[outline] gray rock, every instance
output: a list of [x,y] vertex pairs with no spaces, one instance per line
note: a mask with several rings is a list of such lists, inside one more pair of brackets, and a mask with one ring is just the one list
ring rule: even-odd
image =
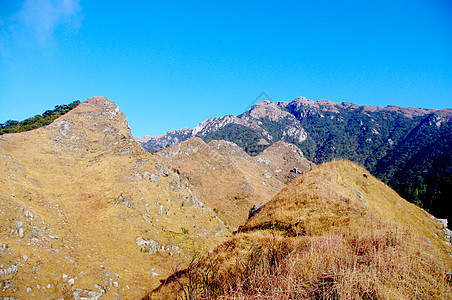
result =
[[34,217],[32,212],[26,211],[24,213],[26,217],[28,217],[32,219],[34,218],[32,217]]
[[150,255],[154,255],[158,253],[159,251],[164,250],[164,246],[161,245],[157,242],[151,239],[152,240],[147,240],[141,237],[138,237],[136,240],[137,245],[141,247],[144,250],[148,252],[149,252]]
[[169,184],[170,189],[174,192],[180,192],[181,188],[181,186],[179,180],[175,179],[173,179]]
[[156,162],[156,168],[160,175],[164,177],[170,176],[169,175],[170,173],[168,168],[167,167],[167,166],[162,163],[158,162]]
[[79,289],[75,289],[77,290],[73,291],[73,299],[76,300],[96,300],[100,299],[103,293],[103,289],[99,292],[90,290]]
[[35,226],[32,227],[32,232],[31,232],[33,237],[37,237],[39,235],[40,231],[41,230],[37,227]]
[[24,236],[24,230],[21,226],[21,228],[19,228],[18,233],[20,238],[23,238]]
[[11,275],[13,275],[17,274],[18,270],[16,266],[14,265],[6,269],[0,269],[0,278],[3,277]]
[[118,204],[125,205],[125,206],[130,208],[133,209],[135,208],[135,205],[133,200],[130,196],[126,196],[120,195],[117,200],[113,201],[114,204]]
[[436,219],[437,223],[441,224],[444,228],[447,228],[448,226],[448,220],[446,219],[440,219],[438,218]]
[[256,204],[250,209],[248,219],[249,219],[255,215],[255,214],[259,212],[261,208],[264,204],[262,203],[258,204]]
[[443,228],[445,229],[443,230],[447,240],[450,242],[452,242],[452,231],[447,228]]
[[16,222],[16,228],[18,229],[22,228],[23,224],[23,222]]
[[152,174],[149,176],[149,180],[155,184],[158,184],[160,181],[160,176],[157,174]]

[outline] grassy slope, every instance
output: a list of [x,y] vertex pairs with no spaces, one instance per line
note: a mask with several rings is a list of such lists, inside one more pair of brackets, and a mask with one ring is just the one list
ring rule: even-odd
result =
[[199,298],[211,297],[267,299],[319,298],[326,299],[448,299],[452,297],[451,281],[445,273],[451,271],[450,244],[446,242],[438,224],[428,213],[402,199],[392,190],[367,172],[364,168],[347,161],[334,161],[319,166],[293,182],[263,207],[261,211],[247,222],[240,233],[218,247],[206,257],[194,260],[190,267],[174,275],[151,294],[150,298],[173,298],[177,296]]
[[[251,157],[235,144],[229,142],[212,140],[208,145],[199,138],[193,138],[155,153],[168,165],[179,170],[182,177],[186,178],[195,193],[205,203],[216,211],[221,219],[231,226],[237,227],[245,222],[248,216],[248,211],[254,204],[267,202],[282,188],[288,180],[289,170],[296,166],[304,171],[312,166],[305,158],[295,159],[296,154],[287,149],[281,141],[267,152],[255,157]],[[277,157],[276,152],[280,153],[282,157]]]
[[[137,144],[131,135],[123,115],[111,101],[99,97],[88,100],[47,127],[23,133],[3,135],[0,139],[0,251],[1,268],[6,269],[14,265],[18,268],[18,274],[0,277],[0,286],[10,286],[0,292],[0,296],[29,297],[36,298],[71,297],[74,290],[79,289],[98,291],[94,283],[106,290],[105,298],[135,299],[143,295],[142,287],[156,284],[196,249],[210,249],[228,233],[223,223],[211,212],[183,199],[191,198],[187,188],[180,184],[180,191],[172,191],[170,184],[179,180],[177,174],[170,171],[166,177],[160,173],[156,167],[157,160]],[[153,256],[142,251],[135,241],[137,237],[155,240],[167,248]],[[145,173],[160,175],[160,182],[156,184],[150,181]],[[22,222],[25,237],[19,238],[18,222]],[[162,207],[172,214],[161,213]],[[73,286],[69,283],[70,278],[75,278]],[[31,293],[26,292],[26,287],[31,287]],[[143,219],[151,220],[152,226]]]

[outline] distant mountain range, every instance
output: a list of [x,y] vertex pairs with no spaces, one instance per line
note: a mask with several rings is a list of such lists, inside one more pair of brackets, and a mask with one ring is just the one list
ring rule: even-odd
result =
[[344,158],[362,164],[374,174],[387,183],[408,200],[417,203],[439,217],[451,219],[452,214],[444,209],[450,203],[446,196],[451,194],[452,179],[452,148],[451,129],[452,109],[439,110],[392,106],[380,107],[354,104],[346,102],[338,103],[325,100],[314,101],[301,97],[289,102],[274,103],[269,101],[263,101],[255,105],[249,110],[238,116],[229,115],[219,118],[211,118],[202,122],[193,129],[187,128],[169,131],[161,136],[136,138],[147,151],[155,151],[194,137],[199,137],[206,142],[213,140],[224,140],[234,142],[251,155],[256,155],[277,141],[284,141],[298,146],[307,158],[316,164],[339,158]]

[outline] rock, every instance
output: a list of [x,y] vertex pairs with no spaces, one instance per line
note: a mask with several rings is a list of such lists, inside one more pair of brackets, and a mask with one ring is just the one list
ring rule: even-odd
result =
[[134,209],[135,207],[135,205],[133,199],[129,196],[123,196],[122,194],[117,198],[118,199],[112,202],[115,204],[119,204],[124,205],[129,208]]
[[13,275],[17,274],[18,270],[16,266],[14,265],[6,269],[0,269],[0,278],[3,277],[10,276],[8,275]]
[[103,293],[103,289],[99,292],[90,290],[79,289],[75,289],[77,290],[73,291],[73,299],[76,300],[99,300]]
[[24,236],[24,230],[21,226],[21,228],[19,228],[18,233],[20,238],[23,238]]
[[160,251],[164,249],[164,247],[162,246],[157,242],[151,239],[152,240],[147,240],[141,237],[138,237],[136,240],[137,245],[141,247],[144,250],[148,252],[149,252],[150,255],[154,255],[158,253]]
[[32,288],[31,287],[27,287],[26,289],[26,293],[29,294],[32,290]]
[[68,284],[71,285],[73,285],[75,283],[75,279],[73,278],[72,278],[68,280]]
[[452,242],[452,231],[447,228],[443,228],[445,229],[443,230],[446,238],[449,242]]
[[296,167],[295,167],[291,170],[290,171],[291,173],[300,174],[304,173]]
[[29,217],[29,218],[33,219],[33,217],[34,217],[32,212],[26,211],[24,213],[25,217]]
[[437,223],[441,224],[444,228],[447,228],[448,226],[448,219],[440,219],[438,218],[436,219]]
[[39,235],[40,231],[40,229],[38,227],[34,226],[32,228],[32,235],[33,237],[37,237]]
[[158,184],[160,181],[160,176],[156,174],[152,174],[149,176],[149,180],[155,184]]
[[16,222],[16,227],[19,231],[20,227],[21,229],[23,225],[23,222]]
[[250,209],[248,219],[249,219],[255,215],[255,214],[259,212],[261,208],[264,204],[262,202],[261,204],[257,204],[253,205],[254,206]]
[[179,180],[178,180],[174,178],[169,184],[170,189],[174,192],[180,192],[181,186]]
[[162,163],[158,162],[156,162],[156,168],[160,175],[164,177],[168,177],[170,173],[168,168],[167,167],[167,166]]

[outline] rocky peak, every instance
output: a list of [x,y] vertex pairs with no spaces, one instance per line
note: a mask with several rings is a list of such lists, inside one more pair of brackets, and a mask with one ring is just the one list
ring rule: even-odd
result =
[[276,122],[286,117],[291,116],[287,111],[282,110],[280,106],[268,100],[264,100],[255,105],[247,112],[246,112],[238,117],[245,118],[245,119],[250,118],[258,119],[265,118]]
[[121,111],[115,103],[104,97],[92,97],[83,102],[71,111],[59,118],[45,129],[51,131],[51,138],[57,146],[84,152],[91,152],[97,149],[105,149],[104,146],[118,148],[130,149],[133,143],[136,143],[131,133],[126,116]]
[[74,111],[74,113],[80,113],[80,115],[85,117],[89,119],[93,119],[92,125],[96,126],[100,123],[109,123],[116,127],[116,129],[127,133],[127,137],[132,137],[127,118],[116,104],[112,101],[104,97],[98,97],[100,96],[90,98],[80,104]]
[[229,124],[240,124],[245,125],[242,123],[244,123],[241,119],[233,115],[229,115],[219,118],[211,118],[202,122],[194,128],[192,132],[192,136],[199,135],[204,135],[207,133],[214,132],[224,127]]

